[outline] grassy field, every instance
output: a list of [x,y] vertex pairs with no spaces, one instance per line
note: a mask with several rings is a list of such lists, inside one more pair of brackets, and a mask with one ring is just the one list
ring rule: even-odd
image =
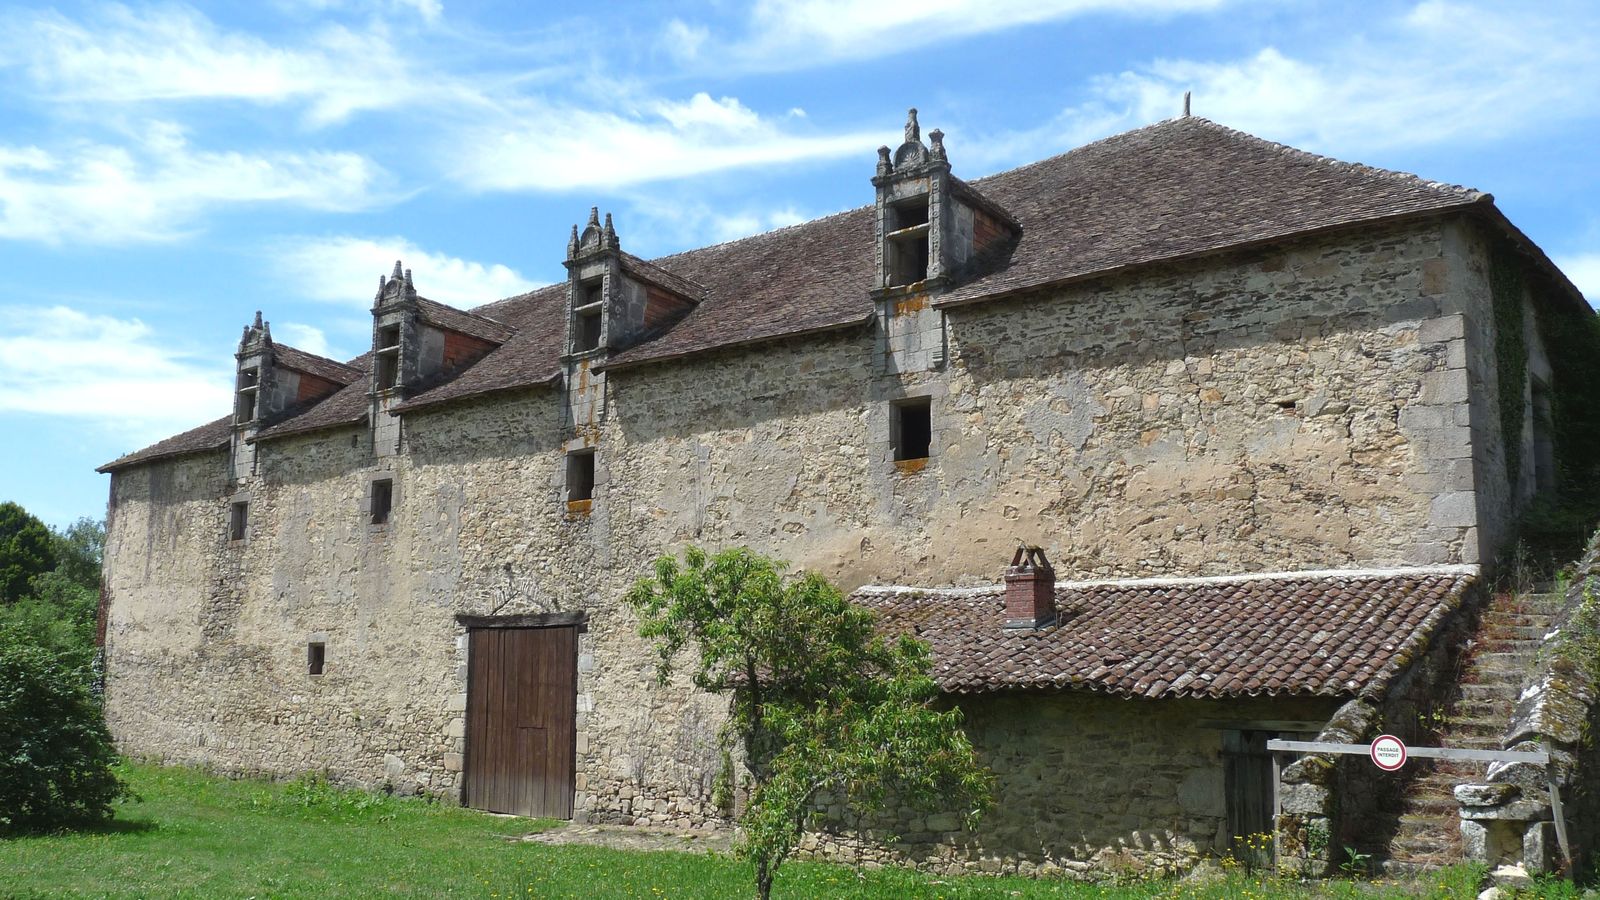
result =
[[[93,832],[0,839],[0,896],[222,897],[303,897],[414,896],[624,898],[711,898],[751,896],[750,869],[732,858],[707,854],[631,852],[515,841],[539,824],[426,803],[337,790],[315,781],[283,784],[215,778],[190,770],[135,765],[126,774],[141,799],[121,805],[114,824]],[[1309,886],[1238,875],[1208,882],[1148,882],[1111,888],[1024,879],[940,878],[892,868],[860,872],[847,867],[797,862],[783,866],[773,894],[783,898],[840,897],[1010,898],[1017,897],[1134,898],[1473,897],[1477,872],[1458,868],[1414,884],[1335,882]],[[1576,895],[1553,885],[1544,896]]]

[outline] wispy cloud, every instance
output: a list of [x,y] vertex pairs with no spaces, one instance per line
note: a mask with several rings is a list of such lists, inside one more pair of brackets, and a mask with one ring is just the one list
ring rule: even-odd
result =
[[927,0],[915,3],[884,3],[877,0],[763,0],[755,4],[737,32],[717,34],[704,25],[673,18],[666,26],[659,40],[681,59],[715,59],[717,66],[762,70],[800,69],[850,59],[870,59],[898,53],[957,38],[1096,14],[1106,14],[1145,18],[1211,10],[1225,5],[1230,0]]
[[334,356],[334,352],[330,346],[325,332],[318,327],[292,321],[273,325],[276,340],[293,347],[317,355],[332,358],[344,358]]
[[773,208],[743,205],[723,206],[684,196],[665,196],[642,192],[632,199],[617,223],[625,247],[632,247],[648,255],[654,255],[657,250],[674,251],[683,247],[720,243],[808,221],[816,216],[791,204]]
[[[162,6],[137,10],[114,4],[102,7],[92,20],[76,21],[55,12],[18,12],[0,18],[9,34],[0,63],[21,69],[34,89],[56,103],[124,104],[152,101],[238,100],[261,104],[305,103],[309,122],[316,124],[338,123],[356,111],[388,109],[425,100],[456,104],[477,102],[477,91],[461,80],[436,71],[419,71],[410,54],[395,52],[393,35],[378,23],[357,31],[341,25],[327,26],[300,44],[274,44],[256,36],[220,28],[201,12],[185,6]],[[418,2],[419,9],[437,11],[438,3]]]
[[8,327],[0,335],[0,414],[17,412],[92,421],[141,444],[216,417],[228,410],[232,361],[226,354],[200,358],[177,350],[142,321],[89,314],[67,307],[12,307],[0,309]]
[[1194,113],[1280,141],[1337,154],[1446,143],[1478,143],[1595,115],[1600,109],[1600,96],[1590,87],[1600,82],[1600,16],[1593,6],[1554,3],[1531,7],[1482,6],[1430,0],[1388,20],[1370,19],[1361,33],[1294,53],[1268,46],[1245,57],[1221,60],[1161,59],[1128,71],[1098,77],[1089,84],[1088,99],[1038,127],[981,141],[991,154],[1025,158],[1176,115],[1183,91],[1194,91]]
[[198,150],[190,146],[182,129],[169,123],[154,123],[127,147],[80,141],[60,149],[0,145],[0,238],[82,243],[118,243],[169,239],[186,233],[207,210],[222,204],[274,203],[326,211],[350,211],[385,201],[368,187],[380,170],[357,153],[277,152],[256,155]]
[[655,101],[636,114],[572,108],[555,108],[534,102],[512,107],[501,121],[472,126],[441,149],[457,180],[476,190],[559,190],[621,187],[736,168],[869,153],[881,135],[867,132],[824,135],[789,132],[729,96],[715,99],[702,91],[683,101]]
[[499,263],[483,263],[425,250],[401,237],[366,238],[345,235],[325,237],[299,237],[283,240],[275,251],[275,266],[298,296],[370,308],[379,275],[388,275],[396,259],[412,270],[418,293],[435,301],[466,308],[531,290],[535,284],[516,271]]

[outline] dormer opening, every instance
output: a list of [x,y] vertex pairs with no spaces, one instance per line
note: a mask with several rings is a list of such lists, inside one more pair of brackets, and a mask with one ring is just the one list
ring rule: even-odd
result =
[[582,353],[598,349],[601,343],[604,302],[604,277],[581,280],[574,288],[573,353]]
[[251,367],[239,372],[236,399],[236,422],[241,424],[256,420],[259,390],[259,368]]
[[909,285],[926,280],[929,276],[930,256],[930,204],[928,195],[923,195],[888,205],[884,250],[886,270],[888,274],[888,286],[892,287]]
[[393,389],[398,386],[400,367],[400,325],[381,327],[378,331],[377,347],[374,353],[375,365],[375,388],[380,391]]

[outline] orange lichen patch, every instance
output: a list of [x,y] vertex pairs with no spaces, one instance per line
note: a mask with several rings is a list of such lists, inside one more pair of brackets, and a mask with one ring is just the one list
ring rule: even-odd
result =
[[904,315],[929,308],[929,295],[925,293],[917,293],[895,302],[893,310],[894,315]]
[[1164,432],[1163,429],[1149,429],[1142,432],[1139,437],[1140,446],[1147,447],[1160,439]]
[[592,499],[590,499],[568,501],[566,506],[568,516],[587,516],[591,513]]
[[898,460],[894,463],[898,471],[902,474],[912,474],[920,472],[926,468],[928,462],[928,458],[920,458],[916,459]]

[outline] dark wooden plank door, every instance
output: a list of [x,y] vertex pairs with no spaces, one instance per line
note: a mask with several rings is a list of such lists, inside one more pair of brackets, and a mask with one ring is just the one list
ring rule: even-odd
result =
[[1223,756],[1225,771],[1226,812],[1235,857],[1252,865],[1265,865],[1271,856],[1270,838],[1274,833],[1273,786],[1272,756],[1266,747],[1266,742],[1277,734],[1264,731],[1223,731]]
[[465,803],[474,808],[525,816],[570,818],[572,814],[575,760],[577,630],[576,626],[533,628],[483,628],[470,631],[466,780]]

